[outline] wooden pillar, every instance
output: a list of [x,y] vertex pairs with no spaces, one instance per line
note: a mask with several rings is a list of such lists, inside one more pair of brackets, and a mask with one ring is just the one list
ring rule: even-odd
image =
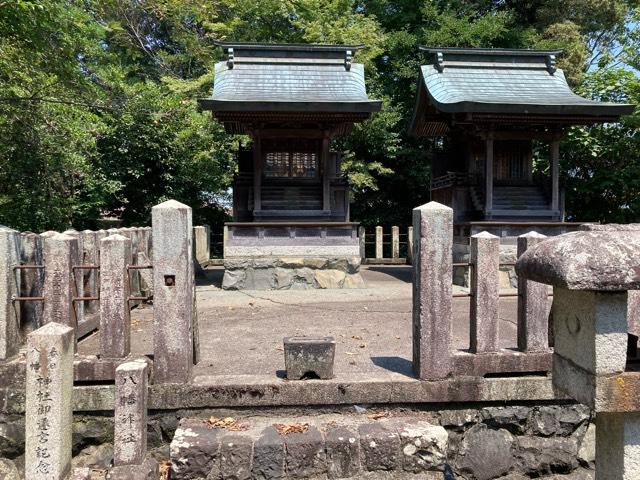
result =
[[555,211],[559,210],[559,140],[556,139],[551,142],[550,156],[551,162],[551,178],[552,182],[551,193],[551,210]]
[[493,175],[494,142],[492,137],[488,137],[486,140],[485,169],[485,214],[489,215],[493,207]]
[[254,163],[253,190],[254,208],[254,212],[261,210],[261,195],[262,173],[263,165],[260,136],[257,133],[254,137],[253,156]]
[[330,176],[333,169],[329,168],[329,151],[330,145],[328,133],[326,131],[322,140],[321,162],[322,182],[323,211],[331,211],[330,185]]

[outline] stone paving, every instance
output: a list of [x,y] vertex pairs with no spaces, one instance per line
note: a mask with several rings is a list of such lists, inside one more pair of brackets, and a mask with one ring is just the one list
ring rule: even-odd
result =
[[[364,373],[383,376],[392,372],[411,375],[411,266],[368,266],[361,269],[367,288],[346,290],[224,291],[220,289],[223,270],[217,266],[206,270],[207,279],[199,279],[197,290],[198,319],[200,332],[201,361],[194,369],[194,375],[284,375],[283,337],[299,335],[330,335],[336,337],[335,375]],[[152,324],[152,306],[143,306],[132,310],[131,349],[133,354],[149,354],[153,351]],[[499,346],[505,348],[516,347],[516,297],[500,300]],[[455,346],[464,350],[469,344],[469,298],[453,298],[454,319],[453,336]],[[80,342],[79,353],[88,354],[98,352],[99,332]],[[461,287],[454,287],[454,293],[466,292]]]

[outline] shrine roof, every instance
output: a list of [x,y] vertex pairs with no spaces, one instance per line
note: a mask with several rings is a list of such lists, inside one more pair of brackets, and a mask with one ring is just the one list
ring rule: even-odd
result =
[[213,96],[200,101],[201,108],[215,112],[288,112],[369,113],[380,110],[380,102],[369,99],[366,92],[363,65],[351,62],[352,55],[362,46],[333,45],[223,43],[219,43],[227,56],[227,60],[219,62],[215,65]]
[[570,117],[576,117],[576,123],[591,123],[615,120],[620,116],[634,112],[634,105],[601,102],[581,97],[573,92],[567,83],[563,71],[555,67],[555,60],[560,50],[543,51],[538,50],[480,49],[432,48],[421,47],[429,59],[426,65],[421,66],[417,104],[411,129],[420,134],[421,126],[420,110],[432,109],[434,115],[474,114],[529,117],[544,116],[552,123],[554,117],[564,117],[565,123],[571,123]]

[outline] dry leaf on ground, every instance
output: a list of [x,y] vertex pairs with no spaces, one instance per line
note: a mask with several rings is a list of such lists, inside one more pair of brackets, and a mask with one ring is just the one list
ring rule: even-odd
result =
[[210,417],[206,423],[213,427],[223,428],[232,431],[241,431],[249,429],[247,423],[242,423],[232,417],[219,418],[217,417]]
[[169,476],[170,468],[170,462],[167,460],[162,460],[160,463],[159,467],[160,473],[160,480],[168,480]]
[[309,424],[305,423],[298,423],[294,424],[274,424],[274,426],[280,435],[287,435],[293,433],[306,433],[309,428]]
[[390,416],[388,411],[384,411],[382,412],[377,412],[369,414],[366,416],[370,419],[376,420]]

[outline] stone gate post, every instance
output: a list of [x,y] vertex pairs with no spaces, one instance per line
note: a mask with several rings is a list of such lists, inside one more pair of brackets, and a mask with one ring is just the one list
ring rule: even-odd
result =
[[553,285],[554,295],[552,307],[554,343],[553,368],[553,387],[596,410],[596,476],[598,480],[637,479],[640,462],[640,388],[625,372],[629,326],[627,316],[628,290],[640,290],[640,232],[612,231],[576,232],[549,239],[530,249],[519,258],[516,267],[518,275],[528,280]]
[[154,379],[156,383],[185,383],[189,381],[194,360],[194,343],[195,291],[192,216],[191,208],[174,200],[170,200],[152,208],[153,264],[154,308]]
[[440,379],[448,376],[451,370],[451,354],[450,350],[452,313],[452,254],[453,232],[453,209],[435,202],[430,202],[413,210],[414,251],[413,268],[414,275],[413,286],[413,366],[415,375],[424,380]]
[[12,298],[18,294],[19,278],[20,272],[15,272],[14,267],[20,263],[20,238],[18,232],[9,228],[0,226],[0,260],[2,264],[2,273],[0,277],[0,300],[2,304],[0,310],[0,360],[4,360],[18,353],[20,342],[20,306],[18,302],[13,302]]

